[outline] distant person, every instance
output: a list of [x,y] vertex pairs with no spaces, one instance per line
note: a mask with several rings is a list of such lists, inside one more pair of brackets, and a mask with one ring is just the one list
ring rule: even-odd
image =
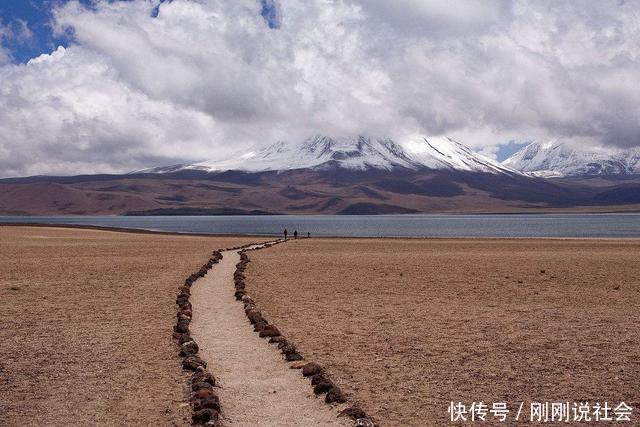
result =
[[297,240],[298,233],[297,230],[294,230],[294,240]]
[[287,241],[288,232],[286,228],[284,230],[284,240]]
[[310,238],[310,232],[307,233],[307,238]]

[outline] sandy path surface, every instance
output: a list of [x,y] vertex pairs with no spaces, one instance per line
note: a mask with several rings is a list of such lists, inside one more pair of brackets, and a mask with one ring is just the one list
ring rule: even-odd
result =
[[200,347],[200,356],[208,362],[210,370],[217,379],[220,388],[219,392],[225,425],[242,426],[311,426],[350,425],[347,421],[337,418],[337,410],[330,408],[321,398],[315,397],[309,384],[302,376],[299,370],[290,369],[278,351],[255,333],[244,313],[241,304],[234,299],[233,273],[240,258],[237,252],[224,252],[224,259],[192,287],[192,300],[194,316],[190,332]]

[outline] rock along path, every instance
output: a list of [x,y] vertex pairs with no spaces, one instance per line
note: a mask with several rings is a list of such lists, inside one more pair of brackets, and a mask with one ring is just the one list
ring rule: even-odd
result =
[[237,251],[224,251],[222,260],[193,286],[191,299],[194,314],[191,324],[191,334],[200,347],[199,356],[206,360],[220,388],[219,392],[224,426],[348,426],[353,424],[342,418],[337,418],[337,410],[329,407],[322,398],[314,395],[308,381],[302,377],[300,370],[290,369],[278,350],[255,333],[244,312],[242,304],[234,299],[233,273],[240,257]]

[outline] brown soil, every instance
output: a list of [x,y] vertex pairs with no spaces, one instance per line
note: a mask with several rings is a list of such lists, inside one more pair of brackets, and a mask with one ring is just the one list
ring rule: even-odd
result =
[[335,382],[384,426],[446,424],[449,420],[447,409],[450,401],[508,402],[512,405],[535,401],[625,401],[633,407],[636,422],[640,400],[640,240],[536,240],[532,239],[490,240],[311,239],[293,242],[250,254],[251,260],[247,270],[247,288],[269,320],[296,344],[303,355],[326,366]]
[[236,252],[228,251],[223,253],[224,257],[205,277],[197,281],[192,290],[191,301],[193,305],[194,316],[190,326],[192,336],[200,347],[199,356],[206,360],[220,387],[218,391],[225,426],[349,426],[353,424],[344,418],[337,418],[338,412],[324,403],[324,396],[315,397],[308,380],[303,378],[299,369],[292,370],[277,348],[255,333],[243,309],[243,304],[235,299],[233,274],[241,256]]
[[190,409],[186,404],[188,379],[182,372],[171,335],[175,317],[174,302],[177,288],[208,259],[213,249],[248,243],[252,238],[215,238],[123,233],[89,230],[35,227],[0,227],[0,421],[0,425],[189,425]]

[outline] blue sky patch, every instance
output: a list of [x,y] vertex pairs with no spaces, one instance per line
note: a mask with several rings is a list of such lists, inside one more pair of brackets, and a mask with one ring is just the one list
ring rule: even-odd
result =
[[[52,15],[51,11],[54,5],[63,3],[69,0],[0,0],[0,42],[4,48],[8,50],[14,63],[23,63],[44,53],[49,53],[55,50],[60,45],[67,47],[71,40],[65,36],[55,36],[51,27]],[[268,26],[273,29],[280,28],[281,22],[280,8],[276,0],[261,0],[261,14]],[[152,17],[157,17],[161,10],[161,4],[173,0],[164,0],[150,12]],[[83,4],[91,8],[91,0],[79,0]],[[129,0],[112,0],[116,1],[131,1]]]
[[261,0],[262,9],[261,14],[268,26],[272,29],[279,29],[281,26],[281,15],[279,6],[276,0]]
[[523,142],[517,142],[512,140],[499,146],[498,150],[496,154],[498,161],[502,161],[506,159],[522,148],[531,143],[531,141]]
[[[2,0],[0,4],[0,26],[4,29],[1,43],[9,52],[14,62],[23,63],[44,53],[50,53],[61,45],[66,47],[71,40],[63,36],[56,37],[51,26],[52,15],[51,11],[54,4],[59,4],[65,1],[41,0]],[[80,0],[81,3],[88,5],[90,0]]]

